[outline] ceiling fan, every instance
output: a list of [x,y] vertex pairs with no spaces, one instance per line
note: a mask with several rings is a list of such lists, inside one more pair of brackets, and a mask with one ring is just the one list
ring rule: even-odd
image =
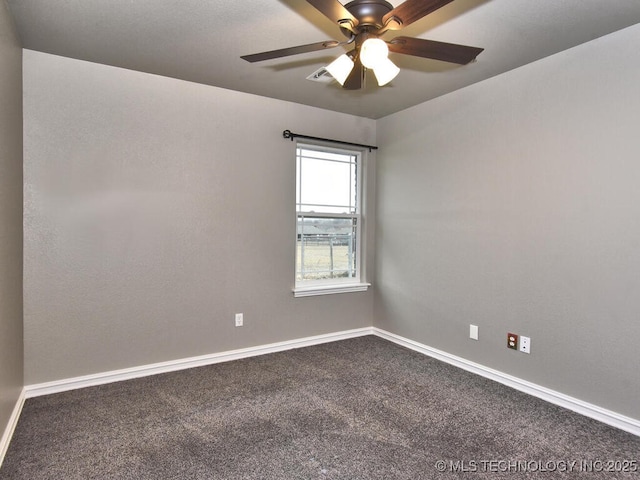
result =
[[407,0],[395,7],[385,0],[354,0],[344,5],[337,0],[305,0],[339,26],[342,32],[348,39],[342,42],[331,40],[242,56],[241,58],[249,62],[256,62],[353,44],[354,48],[349,52],[339,57],[325,68],[345,89],[356,90],[362,88],[366,70],[372,69],[380,86],[387,84],[399,73],[399,69],[388,57],[389,52],[409,55],[466,65],[473,60],[484,50],[479,48],[410,37],[398,36],[386,42],[379,37],[389,31],[397,31],[418,20],[449,3],[454,0]]

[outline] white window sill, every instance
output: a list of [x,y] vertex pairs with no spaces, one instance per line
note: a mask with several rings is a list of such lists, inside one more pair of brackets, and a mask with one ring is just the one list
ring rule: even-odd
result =
[[339,284],[325,285],[319,285],[299,287],[293,289],[294,297],[304,297],[311,296],[335,294],[357,292],[365,291],[372,285],[369,283],[353,283],[341,285]]

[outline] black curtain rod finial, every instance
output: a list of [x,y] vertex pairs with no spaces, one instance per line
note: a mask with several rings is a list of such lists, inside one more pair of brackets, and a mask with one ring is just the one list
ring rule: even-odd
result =
[[301,138],[313,140],[324,141],[339,144],[367,148],[371,152],[372,150],[376,150],[379,148],[376,146],[366,145],[362,144],[347,142],[336,140],[310,136],[298,134],[294,133],[289,130],[283,130],[283,138],[288,139],[294,140],[294,138]]

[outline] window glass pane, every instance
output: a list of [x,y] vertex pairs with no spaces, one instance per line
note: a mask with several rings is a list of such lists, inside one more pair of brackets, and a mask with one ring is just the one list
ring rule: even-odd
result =
[[349,156],[342,152],[332,152],[321,150],[321,146],[317,149],[299,148],[299,154],[304,157],[309,158],[313,158],[321,160],[343,161],[350,161]]
[[298,149],[298,164],[297,193],[298,211],[336,213],[355,213],[357,197],[356,155],[352,155],[302,149]]
[[356,254],[355,250],[357,222],[355,218],[324,218],[299,216],[297,228],[298,234],[297,241],[296,280],[316,280],[338,278],[352,278],[356,276]]

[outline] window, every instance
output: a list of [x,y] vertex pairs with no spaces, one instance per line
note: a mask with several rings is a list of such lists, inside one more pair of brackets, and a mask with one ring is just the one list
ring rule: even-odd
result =
[[368,285],[361,282],[361,239],[362,221],[361,212],[362,184],[362,152],[298,143],[296,150],[296,208],[297,212],[295,294],[301,296],[365,290]]

